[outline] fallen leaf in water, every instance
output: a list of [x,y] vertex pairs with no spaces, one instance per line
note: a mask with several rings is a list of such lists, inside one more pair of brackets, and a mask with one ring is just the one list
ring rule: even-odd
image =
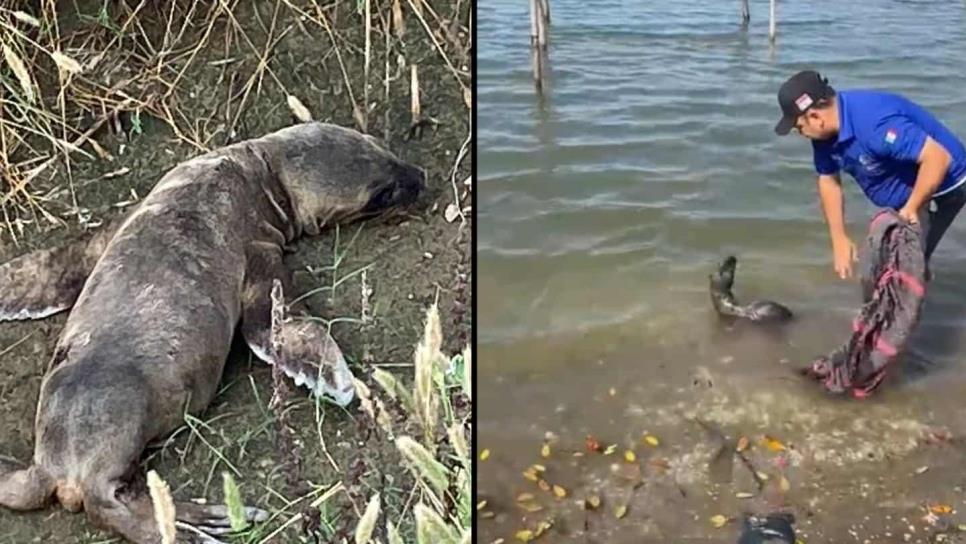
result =
[[936,514],[950,514],[953,510],[951,506],[943,504],[939,504],[928,507],[930,511]]
[[601,502],[600,497],[596,495],[593,495],[585,499],[584,503],[586,508],[591,509],[596,509],[600,506]]
[[551,452],[549,444],[545,444],[542,446],[541,451],[541,456],[545,458],[549,457]]
[[728,523],[728,519],[723,515],[719,514],[711,517],[710,521],[713,527],[718,528],[722,527]]
[[617,444],[612,444],[608,446],[604,452],[604,455],[609,455],[613,454],[616,450],[617,448]]
[[486,499],[481,501],[477,503],[477,510],[482,510],[486,507],[487,503]]
[[543,506],[540,505],[534,502],[525,502],[523,503],[518,503],[518,506],[529,513],[534,513],[543,510]]
[[644,442],[651,446],[655,447],[659,445],[659,441],[655,436],[648,434],[647,433],[644,437]]
[[745,451],[749,445],[749,439],[745,436],[741,436],[737,442],[736,451],[741,452]]
[[766,447],[772,452],[785,451],[786,449],[785,445],[779,440],[775,438],[765,434],[761,442]]
[[490,454],[490,450],[488,449],[484,449],[480,454],[480,461],[485,461],[489,458]]
[[538,523],[535,534],[534,533],[534,538],[538,537],[546,531],[552,527],[552,523],[547,520],[543,520]]
[[553,487],[553,491],[554,495],[558,498],[565,498],[567,494],[566,490],[561,486],[559,485],[554,485]]
[[920,475],[924,473],[929,470],[929,466],[923,466],[916,469],[915,472],[916,475]]
[[542,490],[548,492],[552,489],[550,485],[547,481],[543,479],[539,479],[538,483],[538,487]]
[[768,474],[758,471],[760,472],[756,472],[757,475],[760,480],[764,481],[768,481],[770,479],[769,478]]
[[546,472],[546,468],[544,465],[540,464],[534,464],[530,467],[535,471],[541,473]]
[[515,535],[516,538],[521,541],[526,542],[533,540],[534,536],[533,532],[530,530],[519,530]]
[[616,507],[614,514],[617,519],[621,519],[622,518],[626,515],[627,511],[627,505],[622,504]]
[[529,501],[535,499],[535,496],[531,493],[527,492],[523,492],[518,495],[516,499],[519,502]]
[[625,460],[630,463],[632,463],[636,461],[636,457],[635,453],[631,450],[626,450],[624,456]]
[[612,397],[616,396],[616,389],[612,387],[609,390],[609,395]]
[[588,451],[593,452],[597,452],[601,451],[601,446],[597,440],[593,437],[591,435],[587,435],[585,442],[586,447]]
[[491,511],[483,511],[479,512],[478,517],[482,519],[489,519],[495,517],[495,514]]
[[539,478],[535,471],[531,468],[528,468],[527,470],[523,472],[523,476],[528,480],[536,482]]
[[790,483],[784,475],[780,475],[779,485],[779,489],[780,488],[782,492],[786,492],[790,490]]
[[746,499],[754,497],[754,493],[744,492],[737,492],[735,496],[740,499]]

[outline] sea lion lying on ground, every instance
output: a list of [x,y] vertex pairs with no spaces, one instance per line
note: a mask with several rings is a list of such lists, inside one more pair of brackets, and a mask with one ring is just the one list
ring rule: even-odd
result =
[[[92,239],[64,247],[29,253],[0,266],[0,319],[37,319],[72,307],[41,386],[35,425],[35,450],[32,466],[18,471],[0,462],[0,506],[18,510],[40,509],[54,496],[69,511],[84,509],[94,522],[139,544],[160,542],[148,493],[134,484],[138,461],[146,445],[181,426],[184,413],[203,412],[216,392],[237,325],[251,351],[314,392],[344,406],[354,398],[353,377],[337,345],[319,321],[290,319],[302,310],[285,306],[283,298],[292,296],[292,277],[282,264],[283,247],[304,233],[317,234],[325,226],[383,213],[414,202],[425,186],[423,171],[395,157],[370,137],[335,125],[313,123],[299,125],[202,155],[171,170],[130,214],[101,229]],[[215,534],[227,531],[226,507],[176,503],[178,521]],[[214,541],[191,531],[185,541]],[[249,518],[259,518],[264,512],[247,509]]]
[[755,322],[778,323],[790,320],[793,316],[792,312],[786,307],[776,302],[766,300],[762,301],[755,301],[743,306],[738,304],[732,292],[737,261],[734,256],[727,256],[719,265],[716,271],[709,275],[710,291],[713,306],[720,316],[745,319]]

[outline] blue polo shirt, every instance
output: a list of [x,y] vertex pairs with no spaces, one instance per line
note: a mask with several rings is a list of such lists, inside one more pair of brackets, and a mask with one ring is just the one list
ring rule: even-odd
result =
[[917,161],[928,134],[950,153],[952,160],[944,180],[933,196],[939,196],[966,182],[966,150],[958,138],[925,109],[897,94],[871,90],[848,90],[838,92],[839,133],[837,138],[824,141],[812,140],[815,169],[819,174],[833,175],[844,169],[853,177],[866,195],[876,206],[900,209],[906,202],[916,181],[918,169]]

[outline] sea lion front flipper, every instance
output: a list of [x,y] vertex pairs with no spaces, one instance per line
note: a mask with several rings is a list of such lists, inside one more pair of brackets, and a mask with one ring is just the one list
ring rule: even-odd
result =
[[354,397],[353,376],[338,345],[330,334],[328,325],[319,319],[306,315],[299,304],[295,313],[285,303],[285,297],[291,293],[291,274],[283,267],[281,247],[269,244],[259,244],[249,249],[243,298],[241,332],[250,349],[262,360],[280,369],[298,385],[304,385],[316,395],[327,397],[341,406],[347,405]]
[[68,309],[73,306],[95,264],[103,253],[121,222],[118,218],[97,229],[92,236],[84,236],[58,247],[37,250],[23,255],[0,265],[0,321],[12,320],[41,319]]

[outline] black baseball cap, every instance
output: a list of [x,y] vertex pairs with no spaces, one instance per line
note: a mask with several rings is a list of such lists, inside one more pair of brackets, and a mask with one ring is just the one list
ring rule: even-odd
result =
[[787,135],[795,125],[797,118],[813,106],[818,100],[833,97],[836,91],[828,84],[828,80],[815,71],[805,70],[797,73],[788,79],[780,88],[778,94],[778,101],[783,115],[775,127],[775,132],[780,135]]

